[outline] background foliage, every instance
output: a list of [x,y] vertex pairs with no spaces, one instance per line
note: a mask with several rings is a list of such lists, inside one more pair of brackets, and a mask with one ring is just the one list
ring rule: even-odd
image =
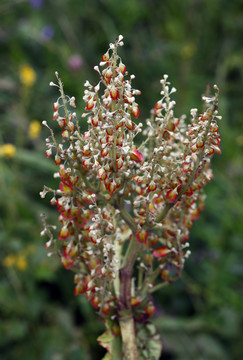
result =
[[23,359],[28,360],[93,360],[102,358],[103,351],[96,342],[104,327],[83,296],[73,297],[72,274],[63,269],[55,257],[47,258],[44,241],[40,236],[41,226],[39,214],[44,211],[56,223],[56,218],[47,201],[40,200],[39,195],[43,184],[53,185],[52,173],[56,166],[45,158],[44,140],[47,134],[40,126],[42,120],[52,120],[52,103],[57,95],[54,88],[49,88],[48,83],[54,80],[54,71],[58,70],[65,85],[65,92],[76,97],[79,114],[83,111],[83,84],[86,79],[96,83],[97,76],[93,69],[110,42],[120,34],[124,35],[125,44],[121,54],[129,72],[136,75],[135,86],[143,91],[139,99],[141,114],[140,119],[144,121],[153,105],[157,101],[160,88],[159,80],[164,73],[168,73],[171,81],[178,91],[175,95],[178,116],[183,113],[189,114],[190,107],[200,107],[200,97],[207,83],[217,83],[221,90],[220,113],[224,116],[221,123],[222,155],[213,160],[215,178],[206,190],[208,196],[206,210],[195,224],[190,237],[192,254],[181,279],[156,295],[157,311],[155,322],[163,340],[164,351],[161,359],[186,360],[240,359],[243,353],[242,342],[242,317],[243,267],[242,263],[243,237],[243,132],[243,104],[242,100],[243,58],[242,42],[243,30],[243,2],[239,0],[162,0],[58,0],[1,0],[0,5],[0,107],[1,113],[0,148],[0,353],[3,360]]

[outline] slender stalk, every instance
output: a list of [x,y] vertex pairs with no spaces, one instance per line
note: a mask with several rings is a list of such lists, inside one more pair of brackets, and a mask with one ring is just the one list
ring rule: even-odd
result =
[[149,293],[152,293],[170,284],[167,282],[162,282],[164,283],[160,283],[155,286],[151,289],[150,288]]
[[[142,300],[145,297],[148,292],[150,292],[149,285],[153,283],[159,274],[160,272],[160,267],[157,267],[149,276],[145,278],[142,288],[138,291],[138,295]],[[151,291],[153,289],[152,287]]]
[[161,213],[157,214],[159,215],[157,216],[155,221],[157,222],[155,223],[160,223],[166,216],[170,209],[173,207],[174,203],[166,203],[165,207],[162,209]]

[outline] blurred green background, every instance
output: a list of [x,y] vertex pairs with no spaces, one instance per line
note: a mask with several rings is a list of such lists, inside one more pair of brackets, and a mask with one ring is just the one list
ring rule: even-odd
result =
[[125,46],[119,51],[129,72],[135,74],[134,86],[143,91],[138,100],[140,107],[140,121],[144,121],[159,97],[160,85],[159,80],[165,72],[178,91],[174,97],[177,103],[176,115],[188,114],[191,107],[200,107],[202,94],[207,83],[217,83],[221,90],[219,111],[223,118],[220,124],[222,143],[222,155],[213,158],[214,180],[206,187],[207,197],[206,209],[192,229],[190,238],[192,254],[188,260],[182,278],[156,295],[155,300],[158,311],[154,320],[163,340],[163,360],[238,360],[243,358],[243,307],[242,303],[243,283],[243,180],[243,46],[243,0],[237,0],[78,0],[0,0],[0,108],[1,112],[0,143],[0,359],[5,360],[97,360],[102,358],[104,351],[96,342],[96,337],[103,332],[104,326],[83,296],[75,297],[73,293],[73,274],[64,270],[55,257],[48,258],[44,239],[40,237],[41,225],[39,213],[46,212],[52,223],[57,223],[57,214],[38,196],[44,184],[56,186],[52,174],[56,168],[51,161],[46,159],[44,140],[48,133],[40,124],[44,119],[52,123],[52,104],[58,95],[56,89],[49,87],[49,81],[55,81],[54,71],[58,70],[65,85],[66,93],[76,97],[77,113],[81,114],[84,107],[82,98],[84,81],[97,82],[97,74],[93,69],[108,46],[119,34],[123,34]]

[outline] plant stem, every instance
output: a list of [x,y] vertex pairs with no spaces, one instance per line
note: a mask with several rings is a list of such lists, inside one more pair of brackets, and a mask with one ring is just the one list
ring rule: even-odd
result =
[[160,283],[155,286],[150,290],[149,289],[149,293],[152,293],[170,284],[167,282],[162,282],[164,283]]
[[131,261],[126,264],[127,265],[120,270],[120,296],[118,305],[119,311],[119,323],[121,331],[122,342],[124,354],[126,360],[139,360],[139,358],[136,340],[135,327],[134,321],[131,304],[131,292],[132,274],[133,264]]
[[131,291],[133,270],[134,264],[139,253],[142,245],[138,243],[135,234],[137,226],[135,222],[132,217],[119,200],[116,205],[120,212],[121,216],[130,228],[133,234],[132,238],[130,242],[123,260],[122,266],[119,272],[120,286],[120,293],[118,303],[118,307],[119,321],[121,332],[122,342],[124,355],[126,360],[139,360],[139,358],[136,340],[135,326],[132,309],[131,302]]
[[127,360],[139,360],[139,358],[136,341],[135,329],[134,320],[132,314],[130,315],[132,316],[123,317],[119,319],[119,322],[121,331],[123,347],[125,358]]
[[140,247],[134,235],[131,240],[126,253],[123,261],[123,265],[119,272],[120,284],[120,295],[118,304],[119,318],[119,322],[121,331],[122,341],[124,354],[126,360],[139,360],[136,338],[135,327],[131,303],[131,291],[132,281],[133,267],[140,249]]

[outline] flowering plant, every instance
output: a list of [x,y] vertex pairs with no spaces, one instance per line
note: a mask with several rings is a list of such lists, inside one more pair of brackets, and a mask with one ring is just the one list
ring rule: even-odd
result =
[[[220,139],[217,122],[220,118],[217,109],[219,91],[216,85],[214,96],[204,96],[205,110],[200,114],[197,109],[191,109],[191,121],[187,124],[184,116],[177,118],[174,114],[175,101],[170,97],[176,90],[171,88],[166,74],[161,81],[161,98],[157,101],[143,131],[143,124],[135,121],[139,116],[139,107],[135,98],[141,92],[132,87],[133,75],[129,76],[125,66],[117,52],[123,42],[121,34],[102,57],[100,67],[94,66],[101,80],[95,85],[85,82],[84,100],[86,104],[82,118],[87,118],[88,129],[82,134],[76,113],[71,109],[76,107],[75,98],[66,96],[58,72],[56,76],[58,83],[49,85],[58,87],[61,95],[54,104],[53,120],[62,128],[62,143],[58,142],[52,129],[45,120],[43,124],[50,129],[50,137],[46,139],[47,146],[46,157],[55,156],[55,162],[60,170],[54,175],[60,179],[59,188],[55,190],[45,186],[41,194],[42,198],[50,191],[53,195],[50,203],[57,207],[61,227],[56,240],[51,227],[43,216],[44,229],[41,235],[50,235],[46,247],[57,252],[64,267],[74,271],[75,295],[84,294],[105,322],[107,331],[97,339],[108,351],[104,359],[158,359],[162,348],[159,336],[149,320],[156,310],[151,294],[158,289],[176,280],[180,275],[189,252],[189,230],[204,208],[204,196],[203,188],[213,177],[209,162],[213,153],[220,153]],[[135,136],[141,132],[145,139],[141,145],[135,145]]]

